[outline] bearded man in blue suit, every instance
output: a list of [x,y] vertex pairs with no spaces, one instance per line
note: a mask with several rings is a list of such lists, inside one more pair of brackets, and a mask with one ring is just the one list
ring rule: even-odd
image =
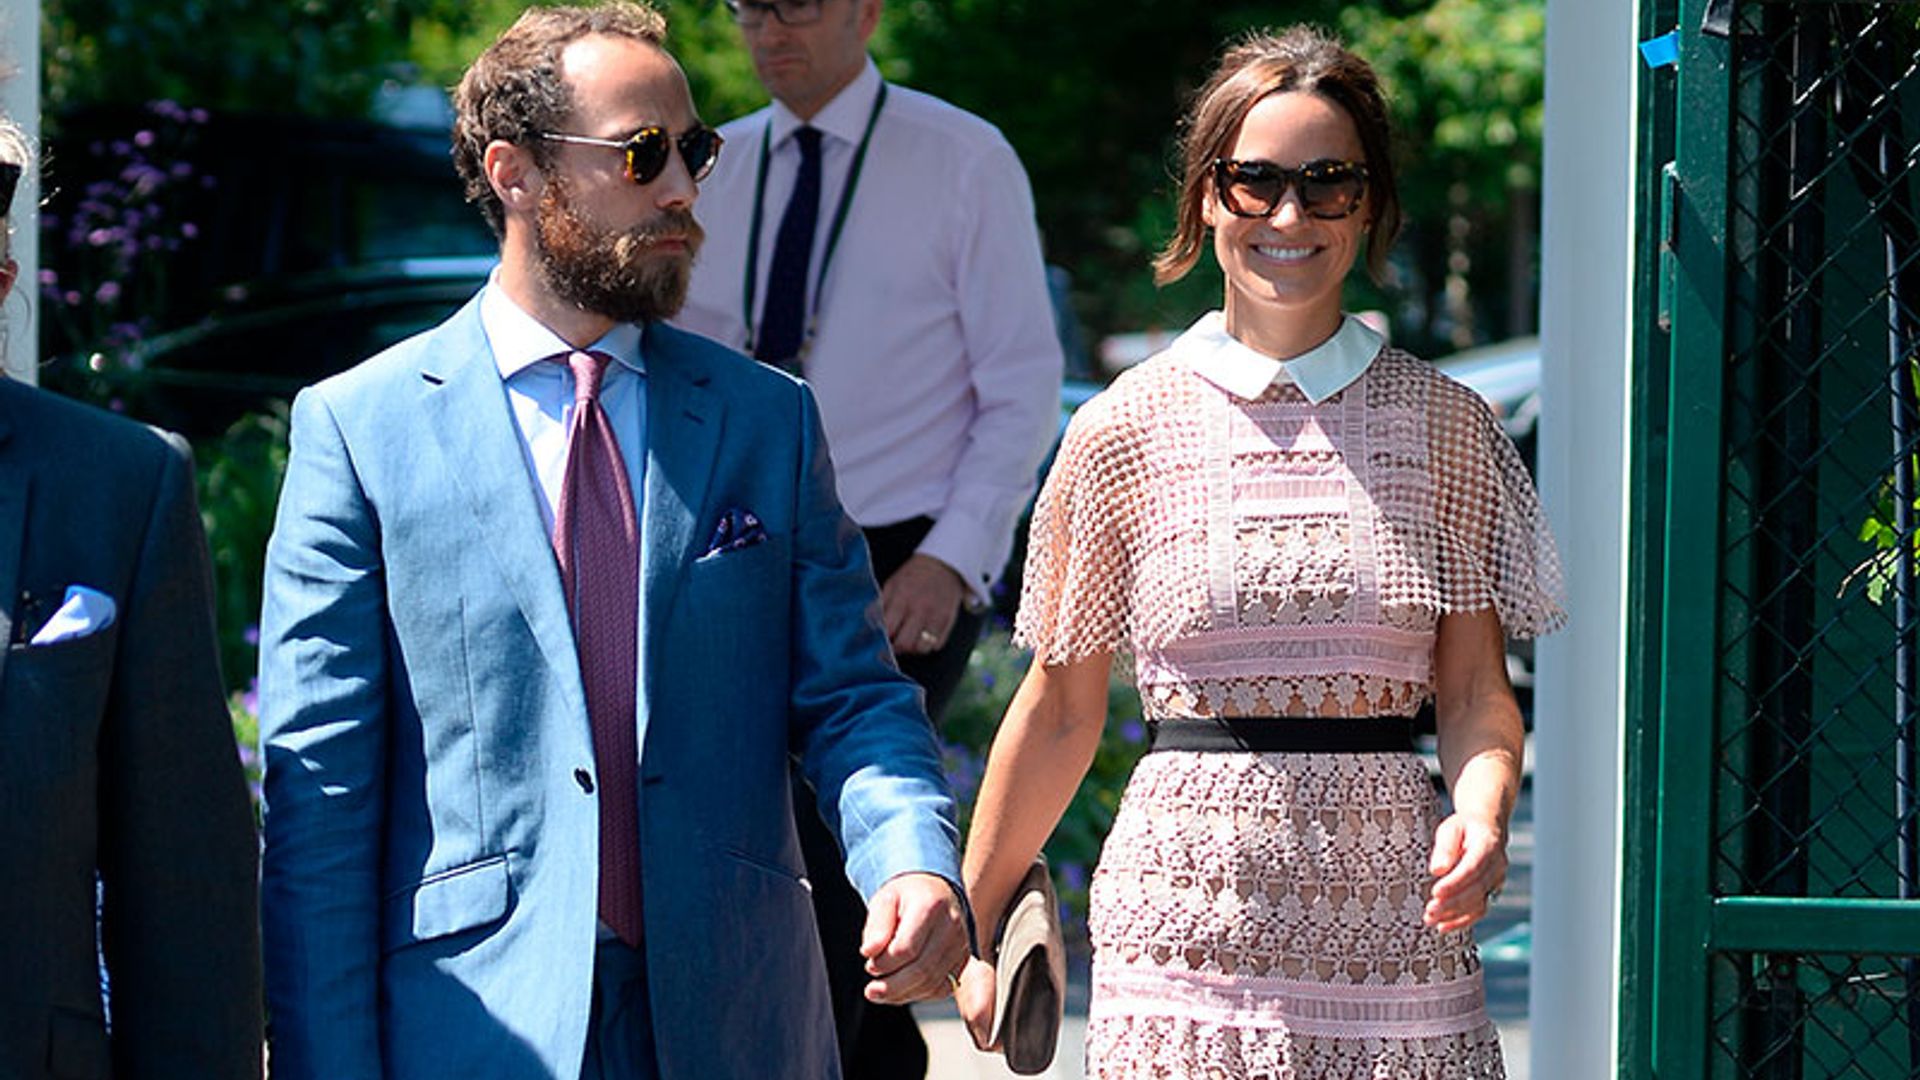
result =
[[797,755],[871,910],[865,944],[873,1000],[904,1002],[946,993],[969,948],[950,798],[915,688],[892,666],[864,544],[839,506],[813,400],[803,384],[660,321],[679,307],[700,233],[691,208],[718,139],[700,124],[652,9],[614,4],[531,10],[475,61],[456,94],[455,165],[503,243],[500,267],[480,294],[447,322],[301,394],[294,409],[291,457],[268,561],[261,686],[266,777],[263,899],[273,1074],[278,1078],[826,1078],[838,1073],[825,979],[788,798],[788,758]]

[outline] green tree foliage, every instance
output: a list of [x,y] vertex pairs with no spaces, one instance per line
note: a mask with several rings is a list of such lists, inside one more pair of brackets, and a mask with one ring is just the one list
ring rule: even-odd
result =
[[468,5],[458,0],[185,0],[161,4],[145,0],[44,0],[43,25],[47,107],[54,114],[90,105],[172,100],[221,111],[284,112],[323,116],[360,115],[381,83],[412,78],[405,61],[409,36],[417,25],[463,26],[469,19]]
[[1338,5],[1310,0],[1277,12],[1276,5],[1223,4],[1200,8],[1180,0],[1142,0],[1127,4],[1078,0],[907,0],[892,10],[907,81],[996,122],[1019,152],[1031,175],[1048,258],[1073,272],[1082,314],[1097,331],[1153,324],[1182,325],[1193,311],[1217,304],[1220,288],[1210,266],[1187,285],[1161,297],[1152,287],[1146,265],[1172,225],[1171,151],[1180,113],[1225,39],[1265,18],[1325,18]]
[[[654,5],[666,15],[669,28],[669,46],[686,70],[695,100],[705,119],[715,123],[763,106],[768,99],[756,81],[751,64],[740,44],[738,32],[717,0],[654,0]],[[451,88],[472,59],[528,6],[553,6],[565,0],[475,0],[462,6],[463,18],[456,20],[424,21],[414,27],[408,57],[424,83]]]
[[1532,207],[1537,197],[1544,35],[1543,0],[1404,0],[1358,5],[1321,0],[1195,6],[1175,0],[1145,0],[1124,6],[1094,0],[904,0],[887,9],[904,80],[988,117],[1008,135],[1030,170],[1049,258],[1075,273],[1077,305],[1095,332],[1150,326],[1179,326],[1220,299],[1220,278],[1208,259],[1181,285],[1156,291],[1146,264],[1172,229],[1173,151],[1179,118],[1226,41],[1249,30],[1305,22],[1336,30],[1381,69],[1392,96],[1404,152],[1402,185],[1412,221],[1397,286],[1382,293],[1356,277],[1356,304],[1388,308],[1403,341],[1423,349],[1442,348],[1457,328],[1473,333],[1472,302],[1502,299],[1514,265],[1523,266],[1522,299],[1506,303],[1531,310]]
[[[1350,45],[1377,66],[1388,89],[1396,126],[1403,199],[1412,226],[1400,262],[1409,271],[1407,287],[1426,302],[1426,335],[1455,346],[1472,345],[1474,338],[1527,332],[1533,325],[1536,226],[1544,110],[1544,0],[1491,4],[1478,0],[1438,0],[1422,10],[1393,18],[1356,6],[1342,12],[1340,25]],[[1476,295],[1485,300],[1505,299],[1504,326],[1478,327],[1472,302]]]
[[[1402,140],[1403,189],[1411,225],[1396,262],[1399,281],[1385,292],[1358,283],[1355,302],[1388,309],[1404,342],[1428,351],[1531,326],[1541,115],[1544,0],[1428,0],[1223,2],[1199,8],[1179,0],[891,0],[873,48],[887,75],[946,98],[1000,125],[1028,165],[1049,259],[1073,271],[1080,311],[1095,332],[1179,324],[1218,301],[1220,281],[1209,259],[1189,281],[1164,291],[1153,288],[1146,263],[1172,226],[1171,154],[1179,116],[1225,41],[1251,28],[1305,21],[1336,29],[1379,66],[1389,85]],[[383,82],[451,86],[470,58],[519,13],[526,0],[209,0],[160,5],[143,0],[45,0],[48,95],[54,113],[87,104],[173,99],[219,111],[281,111],[328,115],[359,114]],[[703,117],[723,121],[765,103],[735,29],[716,0],[659,0]]]

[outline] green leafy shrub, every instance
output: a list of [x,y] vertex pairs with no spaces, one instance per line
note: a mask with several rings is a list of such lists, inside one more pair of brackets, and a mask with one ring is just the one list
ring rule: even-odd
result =
[[[1138,696],[1117,665],[1109,690],[1108,716],[1093,763],[1045,848],[1070,922],[1083,928],[1086,912],[1089,877],[1114,818],[1125,784],[1146,743]],[[992,738],[1030,662],[1029,654],[1013,645],[1005,629],[993,629],[981,640],[943,721],[943,752],[949,778],[959,799],[963,832],[968,827]]]
[[263,767],[258,748],[257,685],[258,624],[266,544],[272,528],[279,488],[287,463],[288,407],[283,402],[266,411],[241,418],[218,441],[198,447],[196,455],[201,512],[211,551],[222,667],[229,689],[229,710],[237,749],[257,811]]

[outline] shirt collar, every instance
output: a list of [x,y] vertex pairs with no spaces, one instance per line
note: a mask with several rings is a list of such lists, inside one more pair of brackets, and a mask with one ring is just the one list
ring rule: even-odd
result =
[[778,150],[799,126],[808,124],[848,144],[857,144],[864,133],[873,103],[880,91],[882,80],[876,65],[869,56],[858,75],[820,110],[810,121],[802,121],[783,103],[777,100],[773,103],[770,122],[771,145]]
[[[573,350],[570,345],[515,302],[499,284],[497,267],[490,277],[480,296],[480,318],[502,380],[508,379],[534,364]],[[587,349],[606,353],[637,374],[644,374],[645,370],[640,350],[641,328],[633,323],[618,323]]]
[[1220,388],[1243,399],[1255,399],[1279,378],[1293,382],[1313,404],[1320,404],[1358,380],[1381,350],[1385,339],[1351,315],[1343,316],[1340,327],[1326,341],[1302,354],[1283,362],[1260,353],[1227,334],[1222,313],[1215,311],[1204,315],[1170,347],[1184,357],[1194,372]]

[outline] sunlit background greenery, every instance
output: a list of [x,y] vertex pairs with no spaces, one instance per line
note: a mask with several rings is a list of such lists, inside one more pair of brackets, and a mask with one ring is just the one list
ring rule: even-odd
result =
[[[890,0],[872,48],[887,77],[944,97],[997,123],[1019,152],[1030,174],[1048,260],[1071,275],[1070,305],[1092,342],[1112,333],[1181,327],[1220,300],[1221,280],[1210,262],[1175,288],[1155,289],[1147,265],[1172,223],[1169,170],[1178,117],[1224,42],[1247,29],[1309,20],[1337,31],[1380,68],[1392,95],[1408,228],[1384,287],[1355,277],[1349,304],[1386,312],[1397,341],[1429,356],[1534,330],[1544,0],[1278,0],[1200,5],[1181,0]],[[45,131],[64,150],[49,161],[41,288],[44,382],[140,414],[138,345],[182,326],[203,325],[260,283],[222,278],[254,265],[239,249],[264,242],[242,224],[204,228],[196,214],[246,185],[249,199],[277,163],[196,156],[213,127],[264,133],[290,125],[322,142],[365,124],[400,87],[451,87],[470,58],[523,8],[511,0],[45,0]],[[224,651],[242,757],[255,770],[252,683],[262,554],[285,455],[285,407],[256,410],[198,446],[203,509],[214,551]],[[1050,848],[1068,907],[1083,911],[1087,876],[1143,738],[1136,698],[1117,680],[1105,744]],[[717,123],[765,103],[733,26],[716,0],[667,0],[672,48],[688,72],[701,115]],[[999,626],[983,644],[945,725],[947,765],[964,804],[971,800],[993,730],[1026,663]],[[383,221],[416,213],[396,187],[383,197],[379,183],[365,212]],[[356,254],[336,248],[333,269]],[[420,137],[437,157],[438,135]]]
[[[1310,0],[1197,4],[1176,0],[894,0],[886,5],[873,49],[887,75],[976,111],[1003,128],[1030,170],[1049,260],[1073,273],[1075,307],[1095,338],[1114,331],[1181,326],[1218,300],[1219,280],[1209,269],[1167,292],[1154,290],[1145,264],[1171,222],[1168,170],[1177,117],[1225,39],[1251,28],[1306,20],[1337,30],[1384,72],[1393,97],[1410,226],[1388,290],[1361,285],[1355,302],[1389,312],[1399,341],[1430,354],[1532,330],[1534,322],[1544,25],[1543,0],[1387,0],[1370,4]],[[168,100],[216,112],[362,116],[383,85],[451,86],[468,59],[524,7],[520,0],[211,0],[162,5],[142,0],[46,0],[46,98],[50,122],[89,106]],[[673,47],[687,69],[704,117],[728,119],[765,102],[724,10],[713,0],[668,0]]]

